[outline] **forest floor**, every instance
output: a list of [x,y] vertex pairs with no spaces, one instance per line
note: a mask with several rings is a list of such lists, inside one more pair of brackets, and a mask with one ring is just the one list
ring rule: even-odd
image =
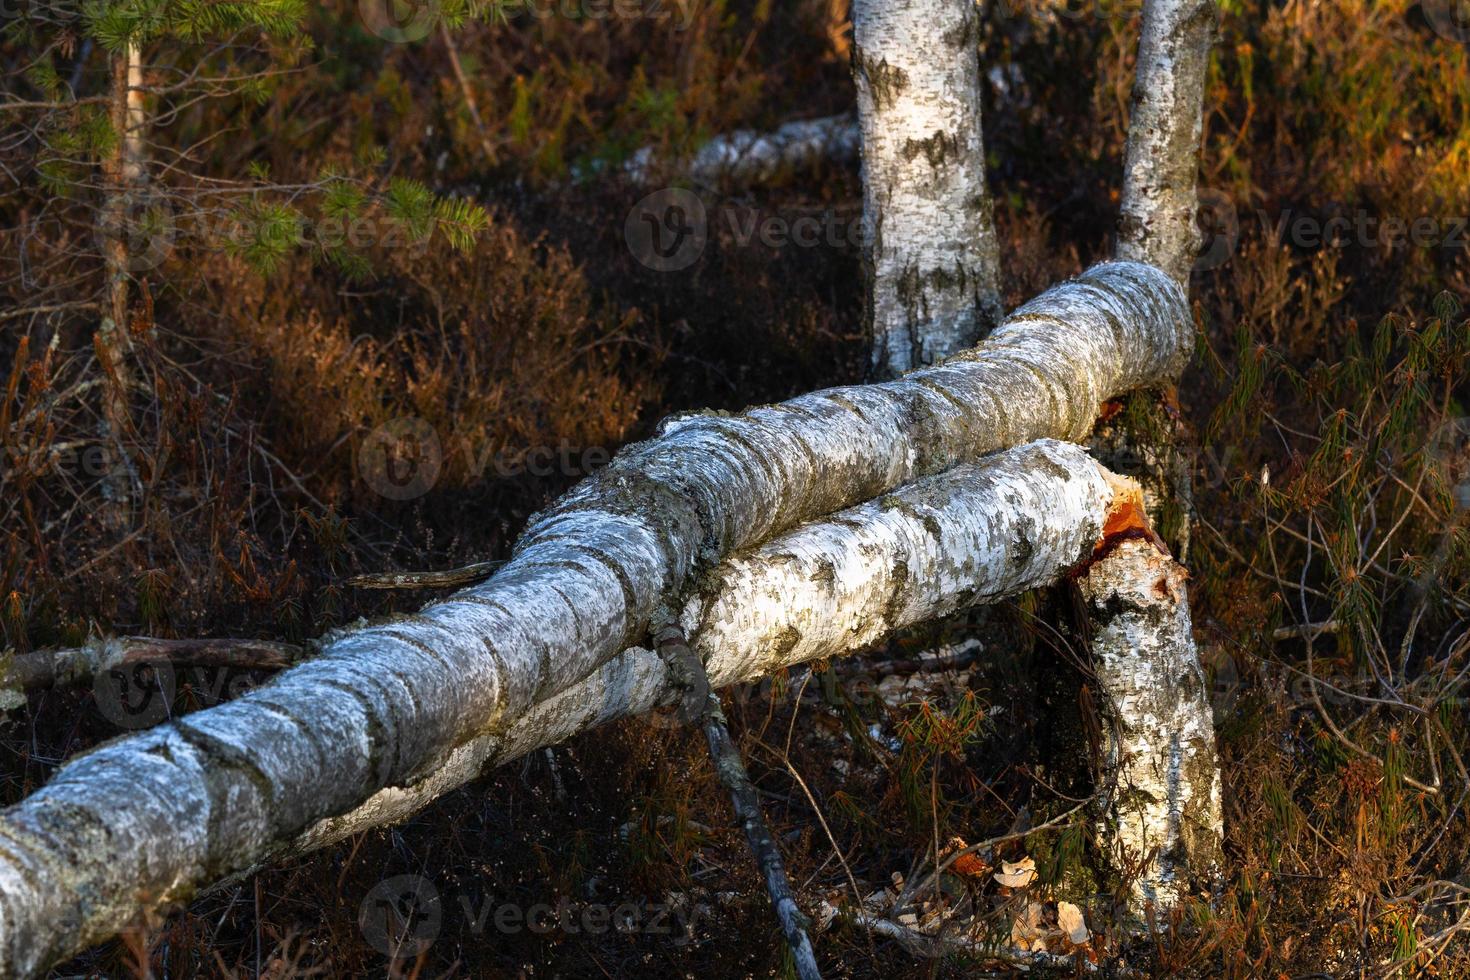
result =
[[[1222,38],[1211,69],[1202,183],[1212,234],[1192,281],[1199,351],[1176,393],[1139,393],[1120,407],[1135,424],[1178,427],[1192,462],[1196,513],[1187,560],[1196,633],[1210,676],[1224,770],[1226,865],[1222,887],[1127,942],[1108,913],[1118,889],[1083,812],[1036,832],[1091,792],[1090,690],[1063,589],[1043,592],[896,639],[880,651],[728,695],[726,708],[801,896],[812,910],[883,892],[947,843],[1009,835],[992,859],[1036,862],[1030,889],[1006,889],[985,866],[950,882],[989,935],[1009,941],[1016,918],[1077,904],[1095,940],[1070,952],[1075,964],[1119,956],[1145,977],[1470,976],[1470,953],[1455,931],[1470,887],[1470,728],[1463,675],[1470,656],[1470,321],[1470,40],[1444,28],[1442,3],[1223,1]],[[861,188],[855,164],[828,161],[758,187],[699,188],[709,239],[690,266],[673,272],[642,266],[628,246],[627,216],[650,190],[619,177],[616,162],[646,143],[675,155],[712,134],[847,111],[854,105],[843,3],[743,3],[672,4],[673,17],[574,18],[515,15],[455,35],[495,157],[469,119],[441,41],[368,45],[351,25],[354,4],[322,4],[315,62],[268,96],[242,149],[206,151],[211,168],[261,158],[282,182],[377,142],[401,173],[484,202],[494,219],[473,251],[384,249],[366,282],[302,261],[261,276],[228,251],[180,249],[150,274],[151,300],[137,355],[152,392],[136,406],[139,446],[160,447],[147,502],[126,529],[73,519],[105,510],[96,486],[8,471],[0,549],[0,628],[13,651],[68,645],[95,633],[304,639],[360,617],[414,608],[439,592],[368,592],[345,583],[356,573],[443,568],[504,556],[527,517],[673,410],[732,409],[863,378]],[[259,874],[74,961],[63,972],[131,976],[768,977],[790,969],[774,918],[699,734],[662,716],[624,721],[489,774],[406,821]],[[984,15],[985,133],[1010,307],[1108,255],[1115,217],[1137,22],[1132,5],[1009,6],[1002,0]],[[85,692],[43,692],[1,732],[0,802],[11,803],[43,783],[63,759],[137,724]],[[921,956],[837,918],[815,938],[827,977],[974,976],[984,953]],[[436,479],[411,500],[384,497],[358,466],[361,448],[401,418],[422,419],[442,446]],[[376,910],[437,895],[437,916],[395,960],[384,955]],[[196,710],[268,679],[260,673],[185,672],[168,711]],[[44,341],[9,323],[0,343],[16,362],[8,400],[23,399]],[[949,672],[881,666],[939,649],[964,655]],[[822,230],[813,243],[772,232],[805,217]],[[63,330],[61,351],[86,351],[89,326]]]

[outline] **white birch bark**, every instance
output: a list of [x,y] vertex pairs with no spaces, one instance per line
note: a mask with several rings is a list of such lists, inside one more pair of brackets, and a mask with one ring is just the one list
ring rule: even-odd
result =
[[131,270],[128,237],[129,210],[146,181],[144,80],[140,49],[136,43],[128,43],[122,52],[110,56],[109,120],[117,141],[103,165],[105,188],[99,215],[104,277],[106,281],[108,316],[104,316],[96,331],[94,345],[107,380],[102,393],[102,420],[104,433],[123,465],[114,469],[106,484],[111,499],[105,513],[107,524],[116,531],[130,527],[133,484],[137,476],[124,444],[133,427],[127,393],[130,385],[132,344],[128,321]]
[[1132,911],[1142,918],[1149,904],[1162,911],[1175,907],[1197,882],[1207,884],[1220,867],[1222,834],[1221,783],[1211,710],[1191,627],[1185,569],[1147,539],[1118,540],[1077,579],[1090,616],[1092,660],[1114,729],[1105,764],[1116,788],[1105,804],[1100,837],[1111,848],[1114,867],[1132,872]]
[[[270,810],[294,804],[213,734],[206,711],[81,756],[26,802],[0,817],[0,974],[27,974],[123,926],[146,906],[186,898],[218,876],[288,853],[299,853],[404,817],[486,769],[611,720],[677,701],[683,692],[656,653],[634,647],[566,690],[535,705],[507,729],[476,735],[455,749],[440,768],[418,779],[380,790],[354,811],[326,819],[297,836],[270,822]],[[783,535],[711,571],[680,615],[715,687],[759,679],[780,668],[859,649],[902,627],[1049,583],[1092,552],[1115,492],[1107,475],[1083,450],[1070,444],[1043,441],[966,464]],[[289,699],[274,684],[231,705],[277,710]],[[316,779],[329,780],[332,772],[312,767]]]
[[[579,682],[648,634],[649,622],[720,558],[793,526],[998,449],[1049,436],[1081,438],[1103,399],[1175,375],[1192,345],[1192,325],[1180,286],[1155,268],[1110,262],[1031,301],[977,350],[886,384],[831,389],[733,416],[693,415],[668,421],[659,437],[632,447],[533,521],[511,562],[489,580],[398,620],[344,632],[319,656],[248,696],[85,755],[62,769],[44,789],[0,816],[0,971],[26,972],[117,930],[142,903],[186,897],[202,883],[249,866],[275,844],[366,803],[379,789],[417,784],[453,761],[477,736],[506,732],[539,702]],[[821,648],[814,629],[793,650]]]
[[666,176],[678,176],[703,184],[730,182],[752,184],[767,182],[780,174],[809,167],[822,160],[840,162],[857,158],[859,151],[858,123],[850,113],[833,116],[789,122],[770,132],[742,130],[716,137],[704,144],[690,159],[680,162],[660,161],[656,147],[644,147],[634,153],[624,165],[625,172],[635,183],[646,184]]
[[1201,239],[1195,222],[1205,80],[1210,50],[1216,35],[1217,12],[1215,0],[1145,0],[1131,109],[1119,225],[1118,258],[1152,263],[1186,284]]
[[862,142],[864,194],[864,247],[872,287],[868,313],[873,340],[873,369],[879,375],[897,374],[963,350],[999,323],[1002,315],[992,201],[985,179],[978,54],[978,13],[973,0],[853,0],[854,68]]

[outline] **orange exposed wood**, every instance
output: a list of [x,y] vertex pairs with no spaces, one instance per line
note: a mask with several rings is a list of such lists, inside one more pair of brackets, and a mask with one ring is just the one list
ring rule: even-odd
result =
[[1148,540],[1163,556],[1170,556],[1167,546],[1151,527],[1143,507],[1141,492],[1134,486],[1120,488],[1116,493],[1105,517],[1103,532],[1090,557],[1081,563],[1070,572],[1070,577],[1074,579],[1086,574],[1088,568],[1105,558],[1122,542],[1130,540]]

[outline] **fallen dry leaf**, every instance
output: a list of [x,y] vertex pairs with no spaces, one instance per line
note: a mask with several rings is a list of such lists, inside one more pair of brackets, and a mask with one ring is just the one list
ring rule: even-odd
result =
[[1029,885],[1036,876],[1034,860],[1027,855],[1016,862],[1002,861],[1002,871],[994,874],[995,881],[1002,885],[1012,888],[1023,888]]
[[1087,943],[1090,938],[1090,933],[1085,923],[1083,915],[1079,907],[1066,901],[1059,901],[1058,906],[1058,926],[1072,944],[1081,945]]
[[[982,878],[991,871],[991,867],[982,859],[973,853],[965,853],[956,857],[950,865],[949,870],[957,874],[973,878]],[[963,851],[967,846],[963,839],[956,836],[949,840],[946,848],[941,854],[941,861],[957,851]]]
[[1030,901],[1012,923],[1011,941],[1013,945],[1022,950],[1045,950],[1045,936],[1049,930],[1044,923],[1044,907],[1039,903]]

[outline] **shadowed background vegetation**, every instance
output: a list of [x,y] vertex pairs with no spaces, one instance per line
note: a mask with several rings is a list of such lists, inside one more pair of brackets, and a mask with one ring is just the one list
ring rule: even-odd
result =
[[[697,2],[639,9],[669,17],[540,16],[514,7],[414,43],[389,44],[365,30],[355,3],[314,6],[304,35],[215,52],[221,74],[289,63],[251,91],[197,101],[152,136],[189,152],[191,180],[260,178],[262,208],[331,167],[382,183],[404,178],[489,211],[467,250],[441,234],[412,247],[370,242],[359,267],[298,249],[219,248],[184,235],[134,292],[130,451],[143,490],[125,525],[108,518],[107,480],[60,465],[54,447],[98,440],[96,314],[69,310],[0,319],[9,383],[0,413],[0,628],[12,652],[76,643],[95,633],[306,638],[359,617],[413,608],[427,595],[370,593],[344,584],[354,573],[444,567],[503,556],[528,516],[583,475],[574,466],[533,474],[516,465],[535,447],[614,450],[674,410],[739,407],[863,377],[860,251],[849,241],[774,247],[738,234],[756,216],[821,216],[844,228],[861,217],[856,168],[829,161],[762,186],[704,188],[711,238],[698,263],[672,274],[639,265],[623,240],[627,213],[647,191],[620,176],[619,162],[645,144],[674,157],[718,133],[845,111],[853,104],[845,5],[836,0]],[[1466,706],[1470,453],[1466,379],[1470,277],[1470,83],[1466,42],[1433,30],[1440,4],[1225,0],[1209,85],[1202,177],[1211,239],[1193,283],[1199,351],[1177,393],[1139,394],[1120,407],[1141,427],[1182,433],[1195,474],[1191,605],[1213,688],[1224,765],[1227,871],[1223,894],[1163,922],[1128,958],[1153,976],[1381,975],[1467,976],[1470,958],[1450,939],[1470,877]],[[74,964],[111,975],[368,975],[389,965],[359,930],[359,907],[377,883],[400,874],[424,875],[445,898],[438,941],[394,970],[418,976],[743,976],[784,972],[784,948],[697,731],[631,720],[489,775],[413,819],[235,885]],[[985,645],[977,659],[929,697],[859,698],[836,668],[745,692],[729,710],[797,887],[835,903],[882,888],[938,842],[1023,831],[1073,807],[1092,785],[1089,680],[1062,588],[894,641],[889,659],[970,637]],[[993,3],[983,17],[987,149],[1011,307],[1110,252],[1137,29],[1135,8],[1100,0],[1086,7]],[[6,145],[0,276],[6,309],[100,284],[101,268],[41,262],[91,233],[74,221],[32,223],[48,192],[23,141]],[[4,803],[42,784],[61,759],[119,732],[85,693],[42,693],[4,732]],[[687,903],[694,927],[673,935],[476,930],[483,903],[554,904]],[[1125,886],[1104,872],[1082,817],[1002,845],[1000,855],[1035,857],[1045,891],[1083,904],[1094,932],[1107,932],[1102,899]],[[424,497],[386,501],[359,477],[356,452],[374,429],[401,416],[426,419],[444,446],[443,473]],[[924,960],[840,924],[817,939],[828,976],[963,975],[965,959]],[[984,873],[958,883],[1008,936],[1007,899]],[[181,675],[176,712],[214,703],[223,688]],[[94,57],[79,74],[79,95],[101,92],[106,68]],[[29,64],[37,55],[11,38],[5,64]],[[35,76],[15,74],[7,90],[34,98]],[[69,72],[76,47],[47,55]]]

